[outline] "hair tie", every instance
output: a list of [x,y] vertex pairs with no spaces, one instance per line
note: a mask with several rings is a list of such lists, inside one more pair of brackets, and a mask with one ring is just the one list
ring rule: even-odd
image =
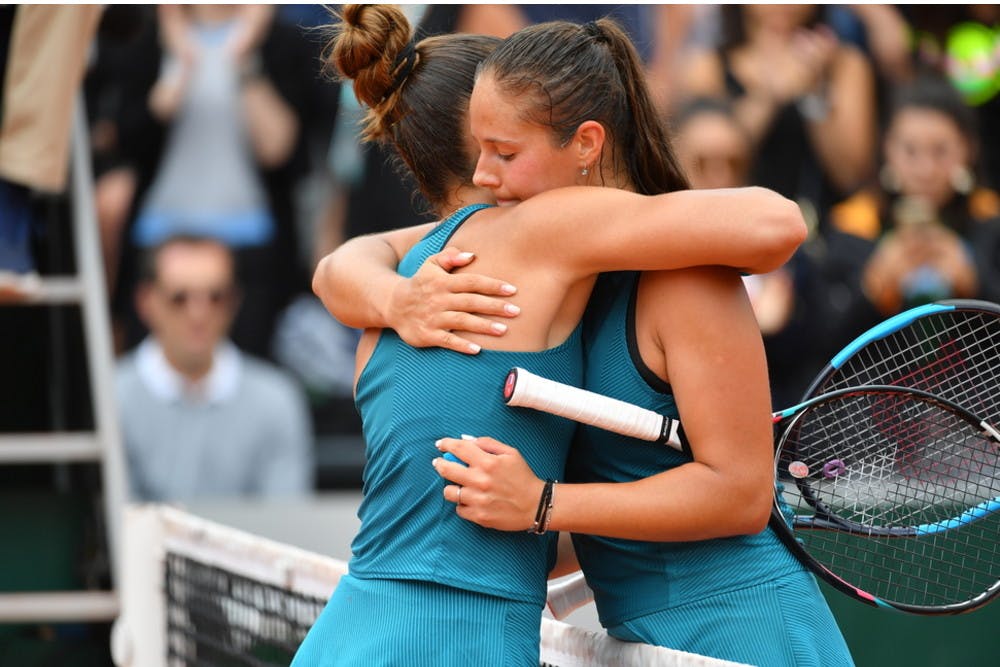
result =
[[417,59],[417,54],[415,48],[415,44],[413,40],[410,40],[393,62],[392,71],[396,73],[393,81],[381,98],[380,103],[384,102],[403,85],[415,66]]
[[584,33],[598,41],[607,41],[603,30],[597,22],[592,20],[583,24],[582,28]]

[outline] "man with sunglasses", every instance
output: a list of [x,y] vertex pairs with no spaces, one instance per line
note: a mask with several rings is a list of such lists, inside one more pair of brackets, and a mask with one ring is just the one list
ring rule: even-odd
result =
[[301,390],[288,376],[270,364],[243,353],[227,337],[240,300],[231,249],[214,239],[178,235],[152,248],[145,257],[136,294],[137,311],[151,334],[120,362],[117,372],[117,386],[133,499],[144,501],[174,501],[214,497],[300,495],[310,492],[314,473],[310,421]]

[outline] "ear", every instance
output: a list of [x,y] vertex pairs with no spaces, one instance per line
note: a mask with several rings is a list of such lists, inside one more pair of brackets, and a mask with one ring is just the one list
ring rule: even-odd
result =
[[599,122],[592,120],[587,120],[580,124],[575,133],[572,141],[576,148],[582,166],[588,166],[593,167],[599,163],[606,137],[604,126]]

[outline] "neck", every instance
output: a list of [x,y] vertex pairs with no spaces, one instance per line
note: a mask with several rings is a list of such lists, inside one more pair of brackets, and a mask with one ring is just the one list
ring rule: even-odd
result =
[[454,189],[439,210],[442,218],[447,217],[447,215],[463,207],[475,204],[493,204],[495,201],[491,193],[483,189],[470,185],[465,185]]
[[204,358],[183,358],[164,349],[164,355],[169,365],[186,380],[192,383],[196,383],[202,380],[208,375],[212,368],[214,358],[210,355]]

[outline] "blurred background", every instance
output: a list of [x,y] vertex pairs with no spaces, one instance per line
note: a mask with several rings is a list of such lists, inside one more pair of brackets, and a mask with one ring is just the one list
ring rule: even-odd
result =
[[[332,320],[309,288],[317,260],[352,236],[430,221],[429,208],[380,147],[358,142],[360,110],[351,90],[324,74],[322,56],[330,13],[321,5],[0,5],[0,432],[30,446],[34,434],[97,433],[123,441],[122,499],[107,493],[106,461],[85,461],[73,444],[52,444],[51,456],[4,455],[0,478],[0,591],[105,589],[112,576],[105,502],[172,502],[227,523],[346,560],[362,482],[364,445],[351,394],[355,332]],[[767,350],[775,409],[795,403],[830,356],[868,327],[911,306],[944,298],[1000,299],[1000,5],[521,5],[405,5],[420,37],[451,31],[507,35],[535,21],[616,17],[632,36],[693,187],[767,186],[798,202],[809,225],[809,238],[785,268],[746,280]],[[964,617],[920,619],[870,610],[829,595],[859,665],[994,665],[1000,646],[997,606]],[[0,606],[0,665],[110,665],[109,623],[85,619],[74,622],[17,621]],[[208,379],[192,394],[182,379],[210,367]],[[91,267],[79,251],[89,237],[100,261]],[[107,325],[90,324],[83,304],[96,305]],[[78,288],[65,281],[90,275]]]

